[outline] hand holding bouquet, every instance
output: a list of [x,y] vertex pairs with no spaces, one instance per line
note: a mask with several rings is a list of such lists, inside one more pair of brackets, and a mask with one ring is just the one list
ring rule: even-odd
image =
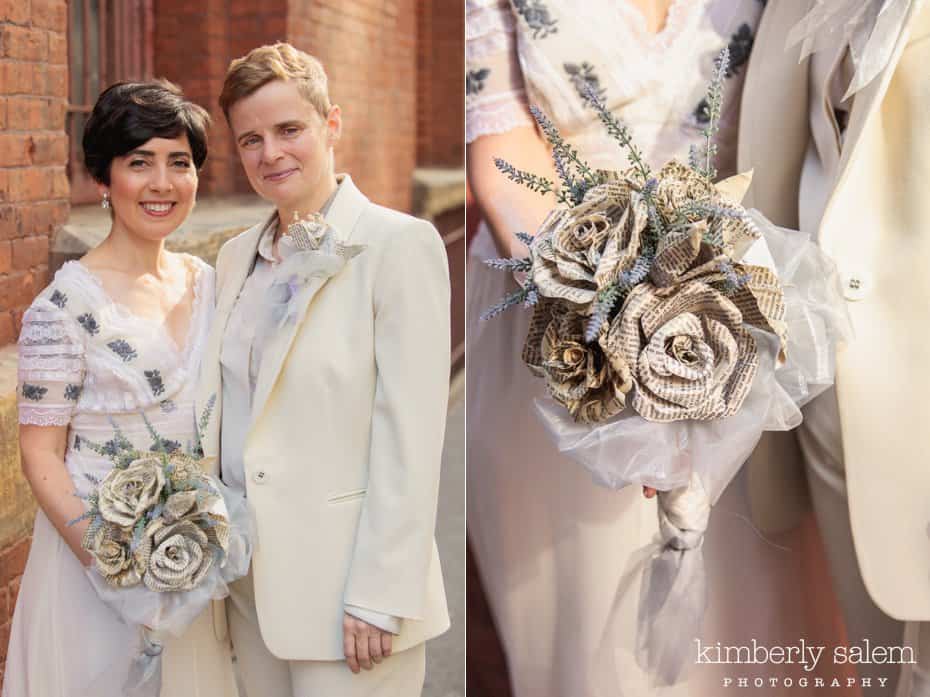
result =
[[[161,438],[143,415],[154,443],[148,451],[136,449],[114,423],[115,437],[101,446],[81,438],[81,445],[113,461],[113,469],[100,480],[92,480],[93,488],[86,497],[88,509],[79,520],[90,520],[81,543],[95,561],[86,571],[99,596],[129,624],[140,627],[142,647],[126,665],[116,665],[101,680],[121,680],[124,695],[159,695],[161,680],[161,637],[168,633],[179,637],[212,600],[228,596],[228,583],[247,574],[251,556],[251,533],[244,498],[229,491],[218,479],[205,473],[205,462],[198,445],[184,453],[177,442]],[[209,402],[199,428],[205,428],[213,404]],[[107,693],[102,684],[96,686],[100,693]]]

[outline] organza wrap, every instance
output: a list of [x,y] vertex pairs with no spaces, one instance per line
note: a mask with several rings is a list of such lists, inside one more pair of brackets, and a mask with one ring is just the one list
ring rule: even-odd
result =
[[848,45],[850,56],[854,69],[853,77],[843,97],[847,99],[870,83],[888,64],[903,26],[917,0],[818,0],[814,6],[788,33],[786,48],[801,44],[800,61],[815,52],[837,45]]
[[83,694],[87,697],[116,694],[132,697],[160,697],[163,641],[170,636],[180,637],[193,622],[213,601],[229,597],[229,584],[248,574],[255,538],[255,526],[244,494],[233,490],[214,478],[212,484],[221,494],[230,525],[229,545],[223,561],[214,564],[194,590],[183,592],[154,592],[142,584],[126,588],[115,588],[109,585],[93,566],[85,568],[86,575],[98,595],[126,624],[139,628],[139,643],[128,647],[124,655],[114,656],[110,667]]
[[[615,489],[630,485],[645,485],[659,490],[659,532],[654,543],[636,560],[631,573],[642,573],[636,644],[637,661],[658,685],[675,684],[683,675],[706,607],[706,577],[701,548],[711,509],[758,443],[763,431],[785,431],[798,426],[802,419],[800,407],[834,384],[835,354],[838,344],[851,338],[852,332],[835,265],[805,234],[776,227],[755,210],[749,213],[762,235],[741,260],[773,269],[784,288],[788,334],[786,361],[778,363],[779,343],[777,336],[747,326],[758,346],[759,367],[748,396],[735,415],[714,420],[659,423],[648,421],[629,409],[601,425],[577,424],[552,398],[536,399],[536,411],[560,452],[584,465],[598,484]],[[614,611],[633,586],[621,582]],[[610,617],[604,637],[605,643],[617,640],[609,628],[616,623]]]
[[716,502],[765,431],[791,430],[802,422],[800,407],[834,384],[835,352],[838,342],[850,339],[852,333],[835,265],[804,233],[778,228],[756,211],[749,212],[763,236],[742,259],[774,268],[784,288],[788,329],[787,361],[777,366],[778,341],[775,336],[749,327],[759,350],[760,365],[754,383],[740,410],[728,418],[707,421],[649,422],[628,409],[610,421],[594,426],[576,423],[566,416],[563,408],[548,397],[535,400],[536,410],[559,451],[585,466],[598,484],[615,489],[634,484],[666,490],[689,485],[692,473],[697,474],[712,504]]

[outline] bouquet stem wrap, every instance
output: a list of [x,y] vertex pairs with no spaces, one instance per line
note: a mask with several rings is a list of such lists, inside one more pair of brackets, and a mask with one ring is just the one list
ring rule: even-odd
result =
[[643,574],[637,632],[637,655],[639,663],[661,684],[670,685],[677,681],[693,647],[693,638],[698,635],[707,601],[706,575],[701,547],[710,517],[710,502],[698,476],[693,473],[690,485],[659,493],[658,510],[660,537],[656,550],[646,564]]
[[136,656],[131,665],[125,687],[125,694],[129,697],[159,697],[161,691],[162,681],[161,677],[163,645],[154,635],[152,631],[143,627],[140,632],[142,645],[140,651]]

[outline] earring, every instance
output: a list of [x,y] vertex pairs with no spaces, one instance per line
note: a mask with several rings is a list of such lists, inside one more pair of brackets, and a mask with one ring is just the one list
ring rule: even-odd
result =
[[110,206],[109,193],[107,192],[103,194],[103,198],[101,202],[101,206],[103,209],[107,209],[111,207]]

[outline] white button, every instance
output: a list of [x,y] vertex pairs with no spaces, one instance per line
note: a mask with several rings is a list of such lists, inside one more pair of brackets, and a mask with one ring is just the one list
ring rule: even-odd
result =
[[258,470],[253,476],[253,481],[258,484],[264,484],[267,480],[267,473],[262,470]]
[[872,281],[870,275],[866,272],[858,271],[841,273],[841,279],[842,291],[845,298],[850,301],[856,301],[864,299],[870,292],[872,288]]

